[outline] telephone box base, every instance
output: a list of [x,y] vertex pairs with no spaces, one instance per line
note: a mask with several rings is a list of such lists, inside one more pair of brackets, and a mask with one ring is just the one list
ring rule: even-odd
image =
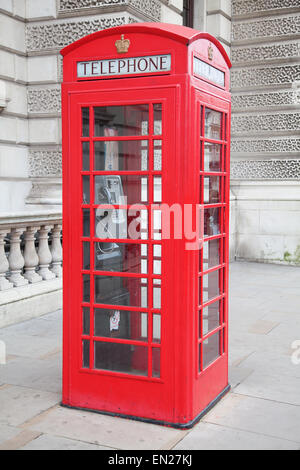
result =
[[196,424],[231,390],[231,385],[228,385],[203,411],[197,415],[194,419],[187,423],[172,423],[158,420],[154,420],[145,418],[128,415],[116,413],[112,413],[105,411],[96,410],[80,407],[72,406],[62,403],[59,405],[65,408],[72,409],[100,414],[108,416],[117,417],[125,419],[129,419],[135,421],[140,421],[142,422],[170,427],[178,429],[190,429]]

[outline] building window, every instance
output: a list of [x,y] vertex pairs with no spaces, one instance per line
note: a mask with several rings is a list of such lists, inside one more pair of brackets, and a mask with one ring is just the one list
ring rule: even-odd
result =
[[184,0],[183,5],[183,24],[184,26],[193,27],[194,13],[194,0]]

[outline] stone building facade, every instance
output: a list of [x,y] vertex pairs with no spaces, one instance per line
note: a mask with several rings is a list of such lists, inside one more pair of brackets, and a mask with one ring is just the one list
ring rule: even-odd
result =
[[[179,24],[183,23],[183,10],[188,11],[195,28],[211,33],[220,40],[231,58],[233,65],[231,76],[232,96],[232,184],[231,257],[239,259],[300,264],[300,112],[300,13],[299,0],[15,0],[0,0],[0,280],[0,324],[8,321],[18,305],[35,298],[37,303],[31,309],[32,315],[40,313],[41,295],[52,311],[57,305],[57,293],[61,288],[60,272],[61,258],[60,233],[61,225],[61,120],[60,83],[62,79],[62,62],[59,52],[61,48],[85,35],[102,29],[134,22],[157,21]],[[12,270],[22,277],[27,272],[28,284],[19,287],[11,276]],[[5,254],[7,236],[13,240],[10,259],[18,259],[13,267]],[[33,271],[39,273],[44,282],[33,283],[30,279]],[[54,243],[48,244],[48,234]]]

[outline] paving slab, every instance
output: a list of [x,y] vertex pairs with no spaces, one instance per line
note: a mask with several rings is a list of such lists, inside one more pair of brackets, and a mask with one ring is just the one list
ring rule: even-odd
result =
[[62,336],[62,310],[56,312],[22,322],[0,329],[0,333],[6,335],[6,336],[19,334],[24,335],[36,336],[43,337],[51,337]]
[[113,450],[117,450],[107,447],[94,445],[89,443],[59,437],[55,436],[51,436],[43,434],[20,448],[19,450],[62,450],[66,451],[83,450],[106,450],[110,451]]
[[246,368],[255,369],[256,372],[262,374],[268,373],[268,375],[281,377],[286,376],[296,377],[300,378],[300,364],[297,365],[292,362],[292,357],[288,355],[281,355],[275,351],[265,352],[263,353],[258,351],[246,357],[239,363],[237,368]]
[[0,330],[0,339],[5,342],[6,346],[6,350],[7,354],[19,356],[24,357],[34,358],[38,358],[47,354],[51,352],[61,346],[61,342],[59,338],[55,337],[51,338],[46,337],[34,336],[17,333],[13,334],[7,334],[4,330]]
[[294,442],[300,443],[300,406],[285,404],[259,398],[245,396],[231,393],[224,399],[207,415],[203,418],[203,422],[208,422],[212,424],[216,424],[235,429],[247,431],[271,437],[288,440]]
[[235,392],[239,394],[256,397],[288,404],[300,406],[300,378],[288,376],[279,376],[281,375],[273,376],[269,375],[267,370],[265,374],[254,372],[245,379],[241,384],[236,387]]
[[279,326],[279,323],[277,322],[272,322],[264,320],[258,320],[257,322],[251,325],[248,331],[251,333],[257,334],[266,335]]
[[299,450],[300,446],[299,443],[257,434],[250,432],[238,430],[214,424],[206,423],[200,423],[185,437],[175,446],[174,450]]
[[59,394],[49,392],[39,391],[29,388],[14,386],[8,386],[0,388],[0,401],[1,405],[0,412],[0,424],[5,424],[13,426],[18,426],[37,415],[53,406],[59,402],[61,398]]
[[[264,335],[246,332],[236,326],[229,328],[229,351],[241,348],[249,352],[249,353],[253,351],[268,352],[277,351],[279,354],[291,356],[292,351],[291,347],[292,341],[296,338],[285,337],[274,335],[272,335],[272,332],[266,335]],[[291,325],[291,329],[294,327]]]
[[7,384],[33,388],[37,390],[41,390],[58,393],[60,394],[62,386],[61,369],[61,362],[59,357],[56,356],[47,360],[33,359],[26,357],[16,357],[13,361],[8,361],[6,365],[2,366],[0,370],[2,380]]
[[234,389],[244,381],[247,377],[254,372],[254,369],[242,367],[236,367],[233,366],[229,367],[229,382],[231,386],[232,389]]
[[59,406],[33,420],[26,425],[29,429],[53,436],[57,436],[74,440],[78,440],[97,445],[125,450],[169,449],[175,445],[187,432],[183,431],[151,424],[113,417],[103,415],[95,413],[69,409]]
[[18,450],[23,446],[30,442],[36,438],[39,437],[40,434],[36,432],[29,430],[20,430],[19,428],[19,433],[15,436],[7,440],[0,445],[0,451],[3,450]]
[[15,437],[20,433],[20,429],[16,427],[3,424],[0,424],[0,445],[1,445],[6,441]]

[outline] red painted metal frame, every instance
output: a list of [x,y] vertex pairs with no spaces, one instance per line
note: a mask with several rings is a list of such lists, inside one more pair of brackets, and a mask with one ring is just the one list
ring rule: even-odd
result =
[[[99,32],[82,39],[64,49],[64,82],[62,86],[63,130],[63,189],[64,259],[64,320],[63,405],[87,409],[180,427],[190,427],[228,388],[228,273],[230,112],[229,75],[230,62],[220,43],[207,33],[200,33],[189,28],[172,25],[146,23],[115,28]],[[95,106],[122,105],[149,104],[149,132],[148,136],[113,137],[108,140],[129,141],[148,140],[149,171],[116,171],[108,174],[148,176],[148,240],[109,240],[124,243],[146,244],[148,248],[148,274],[101,271],[94,270],[94,243],[101,240],[94,236],[95,212],[94,195],[94,176],[108,173],[93,169],[94,141],[106,141],[108,137],[95,137],[91,131],[89,137],[81,137],[81,107],[89,108],[91,124]],[[115,308],[115,306],[94,303],[94,275],[106,275],[131,279],[148,279],[148,308],[118,306],[119,311],[148,313],[148,340],[113,339],[113,343],[145,346],[148,350],[148,376],[142,376],[93,369],[94,359],[93,342],[100,339],[94,336],[93,308]],[[151,238],[153,214],[153,181],[154,176],[162,176],[163,204],[202,204],[204,187],[199,185],[205,176],[219,176],[221,201],[217,203],[204,205],[208,208],[221,208],[221,233],[204,240],[220,240],[220,264],[203,272],[203,261],[199,262],[199,251],[186,251],[187,238],[158,241]],[[113,44],[122,34],[129,38],[132,43],[126,57],[167,53],[172,55],[172,71],[167,74],[127,77],[116,77],[112,79],[76,80],[76,65],[77,61],[119,57]],[[193,55],[225,72],[225,88],[221,87],[193,75]],[[220,144],[222,149],[222,166],[219,172],[203,172],[204,142]],[[222,113],[222,134],[219,140],[204,138],[205,107]],[[220,325],[205,335],[199,335],[203,307],[220,302]],[[203,304],[199,283],[205,274],[220,272],[219,296]],[[203,370],[203,354],[199,355],[204,341],[220,331],[220,357]],[[153,103],[163,103],[163,135],[153,135]],[[154,171],[153,159],[154,140],[162,140],[162,171]],[[153,247],[162,244],[162,275],[153,274]],[[161,279],[161,309],[153,308],[153,279]],[[154,313],[161,314],[161,344],[154,342],[152,317]],[[90,171],[82,171],[82,142],[89,142],[90,154]],[[90,204],[82,204],[82,176],[90,176]],[[82,269],[82,242],[90,242],[90,270]],[[90,341],[90,368],[82,368],[82,340]],[[86,336],[82,330],[82,307],[90,307],[90,334]],[[90,276],[90,302],[82,302],[82,278],[84,274]],[[159,379],[152,374],[152,353],[160,350],[161,372]],[[90,209],[90,237],[82,234],[84,209]],[[213,47],[214,59],[209,61],[207,54],[209,44]],[[111,338],[101,338],[102,342],[111,342]],[[105,51],[101,58],[98,51]]]

